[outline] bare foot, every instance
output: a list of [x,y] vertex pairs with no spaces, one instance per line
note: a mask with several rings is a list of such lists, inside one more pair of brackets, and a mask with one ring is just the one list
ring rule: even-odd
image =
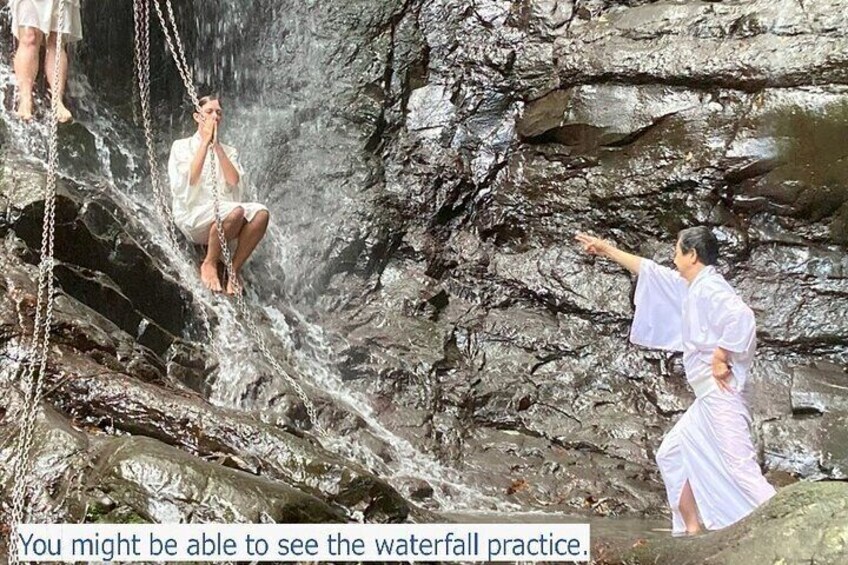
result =
[[228,280],[226,294],[233,296],[243,293],[244,287],[244,283],[242,278],[239,274],[235,274],[238,282],[238,287],[237,289],[233,279]]
[[223,290],[219,278],[218,279],[217,266],[213,263],[205,261],[201,264],[200,270],[201,276],[201,280],[205,287],[215,292],[220,292]]
[[63,103],[63,102],[59,101],[58,106],[58,121],[61,123],[66,123],[72,121],[73,117],[71,113]]
[[681,532],[672,532],[672,536],[675,537],[685,537],[696,536],[700,534],[701,533],[701,529],[700,529],[692,531],[688,530]]
[[33,101],[31,96],[20,95],[18,107],[16,111],[17,116],[23,121],[28,122],[32,120],[33,116],[32,112],[33,106]]

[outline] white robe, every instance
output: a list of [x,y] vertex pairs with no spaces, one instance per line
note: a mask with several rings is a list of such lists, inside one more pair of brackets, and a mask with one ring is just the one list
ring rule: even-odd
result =
[[[197,185],[189,185],[190,167],[202,140],[198,133],[191,137],[175,141],[171,149],[168,167],[174,220],[178,228],[195,244],[204,244],[208,241],[209,231],[215,220],[214,201],[210,181],[206,178],[209,174],[209,161],[211,157],[208,152],[201,177]],[[257,212],[267,209],[263,204],[242,201],[246,180],[244,171],[239,162],[237,152],[233,147],[221,144],[225,153],[239,174],[239,182],[236,187],[227,186],[220,163],[216,160],[217,169],[214,181],[218,184],[219,202],[219,213],[223,219],[237,207],[243,207],[245,218],[248,222],[253,220]]]
[[[63,41],[67,43],[74,42],[82,39],[82,31],[80,9],[80,0],[10,0],[10,10],[12,18],[12,32],[17,39],[20,27],[32,27],[40,30],[45,34],[56,31],[60,31],[64,34]],[[63,9],[65,10],[63,28],[59,30],[59,10],[60,2],[64,4]]]
[[[635,298],[636,309],[630,337],[633,343],[644,346],[682,352],[686,376],[696,395],[695,401],[665,437],[656,455],[672,511],[674,533],[685,533],[685,525],[679,510],[679,500],[686,481],[690,483],[703,524],[708,529],[723,528],[740,520],[775,494],[775,490],[763,477],[750,436],[751,419],[742,394],[757,346],[754,314],[713,266],[704,268],[690,285],[675,271],[643,258],[640,267]],[[730,352],[733,392],[721,391],[712,375],[711,358],[717,346]]]

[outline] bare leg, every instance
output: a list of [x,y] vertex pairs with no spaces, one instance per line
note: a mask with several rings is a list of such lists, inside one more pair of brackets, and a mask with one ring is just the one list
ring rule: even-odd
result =
[[[221,254],[221,246],[218,234],[217,226],[214,222],[209,232],[207,253],[201,265],[201,279],[204,285],[214,292],[221,292],[223,289],[220,281],[218,277],[217,267]],[[225,236],[228,241],[238,237],[244,226],[244,209],[240,207],[236,207],[223,221],[223,227]]]
[[51,95],[57,98],[59,121],[63,123],[70,121],[73,118],[71,113],[64,104],[63,99],[67,77],[68,63],[68,58],[64,47],[60,53],[59,62],[59,69],[58,84],[53,84],[55,71],[57,34],[54,32],[49,35],[47,43],[47,50],[45,64],[47,78],[51,88]]
[[[258,244],[264,236],[269,222],[270,217],[267,211],[262,210],[256,213],[253,219],[245,225],[241,232],[237,249],[233,258],[233,270],[237,278],[240,277],[240,270],[255,249]],[[235,294],[235,288],[232,281],[229,281],[227,287],[227,294]]]
[[43,35],[41,31],[35,28],[27,27],[20,27],[18,31],[19,40],[17,49],[14,59],[14,69],[19,91],[19,104],[16,112],[19,117],[25,121],[31,121],[33,110],[33,92],[35,80],[38,74],[39,50]]
[[689,481],[687,480],[682,490],[679,506],[680,512],[686,526],[687,534],[693,534],[698,533],[701,529],[698,517],[697,505]]

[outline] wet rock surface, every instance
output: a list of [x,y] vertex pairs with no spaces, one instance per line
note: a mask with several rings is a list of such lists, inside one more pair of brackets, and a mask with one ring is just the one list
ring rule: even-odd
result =
[[[582,256],[571,239],[585,229],[668,265],[676,230],[696,224],[711,225],[723,244],[720,268],[756,312],[761,350],[749,385],[755,438],[768,477],[782,484],[804,479],[846,479],[848,398],[848,196],[843,139],[848,132],[847,17],[836,1],[662,2],[584,0],[389,0],[343,3],[252,2],[250,20],[266,22],[255,41],[198,78],[207,87],[222,72],[241,102],[268,105],[258,119],[241,113],[242,138],[260,198],[268,203],[280,229],[277,249],[263,248],[247,273],[262,330],[287,371],[298,377],[316,403],[322,424],[371,457],[367,466],[321,448],[310,433],[304,407],[266,363],[244,364],[235,382],[221,382],[221,362],[204,341],[199,301],[124,199],[68,180],[59,191],[56,279],[60,287],[45,409],[39,419],[37,474],[45,482],[35,511],[46,519],[156,520],[177,516],[188,520],[263,519],[397,521],[428,518],[416,505],[438,510],[460,495],[459,482],[514,508],[612,516],[665,516],[665,498],[653,458],[662,436],[692,401],[678,357],[633,347],[627,341],[635,280],[607,262]],[[41,168],[7,147],[1,173],[0,348],[3,387],[10,389],[33,316],[40,213]],[[720,539],[729,563],[749,534],[805,515],[813,529],[841,511],[842,485],[793,486],[754,518]],[[131,20],[106,21],[86,7],[92,43],[80,52],[80,64],[96,86],[109,83],[91,57],[106,44],[127,56]],[[393,471],[408,461],[369,418],[462,479],[451,484]],[[154,84],[162,122],[179,113],[179,80],[167,71]],[[67,134],[83,179],[95,172],[92,136],[81,126]],[[186,478],[185,489],[161,500],[137,469]],[[788,555],[829,559],[841,531],[827,529],[818,546],[787,548]],[[206,25],[224,13],[227,2],[216,2],[202,15],[188,2],[178,10],[184,21]],[[295,354],[318,341],[309,323],[321,328],[320,369],[305,369]],[[3,406],[2,432],[7,438],[18,409],[14,400]],[[216,28],[223,49],[233,49],[234,26]],[[104,96],[110,108],[127,115],[126,96]],[[695,540],[686,558],[696,562],[708,541]],[[215,492],[236,502],[227,508],[207,504]],[[281,319],[291,331],[284,341],[270,331]],[[81,509],[90,500],[106,500],[89,518]],[[260,64],[262,80],[237,72]],[[102,471],[86,484],[79,479],[97,464]],[[284,37],[285,49],[265,48]]]
[[[159,523],[193,523],[226,522],[232,523],[341,522],[346,520],[345,512],[324,502],[319,498],[278,481],[230,468],[213,460],[209,462],[150,438],[142,437],[109,437],[95,427],[89,427],[76,420],[72,425],[49,408],[39,414],[34,453],[33,473],[36,497],[32,506],[33,515],[50,522]],[[17,427],[4,421],[0,437],[7,441]],[[12,450],[6,445],[3,452],[8,456]]]
[[689,538],[643,539],[630,548],[602,546],[594,550],[593,558],[608,564],[645,563],[685,565],[704,564],[740,565],[754,563],[805,562],[828,564],[843,563],[846,550],[848,506],[848,484],[833,482],[815,484],[797,484],[787,488],[745,520],[723,530]]
[[[72,297],[107,317],[145,346],[161,354],[178,338],[197,336],[200,317],[192,295],[181,285],[161,254],[142,229],[119,204],[106,196],[93,194],[86,188],[70,182],[60,186],[56,204],[55,258],[59,263],[55,275],[64,290]],[[25,246],[24,259],[36,265],[40,259],[44,202],[36,198],[46,178],[29,168],[15,169],[24,163],[8,160],[3,176],[3,199],[7,207],[6,226]]]
[[[46,408],[37,413],[33,453],[32,477],[36,477],[39,485],[31,501],[32,512],[46,522],[64,522],[69,519],[78,519],[84,511],[84,483],[92,465],[91,453],[92,447],[88,435],[74,427],[54,409]],[[17,431],[14,418],[21,405],[22,395],[4,383],[1,389],[7,399],[0,425],[0,453],[5,461],[12,461],[12,442]],[[2,492],[5,498],[10,495],[8,488],[12,484],[11,469],[5,464],[0,471],[3,482]]]
[[346,521],[344,513],[331,507],[319,499],[276,481],[261,478],[212,463],[205,463],[180,451],[147,438],[113,439],[105,447],[95,471],[103,476],[98,482],[99,487],[118,507],[125,506],[134,509],[145,522],[170,523],[196,522],[201,523],[329,523]]
[[[609,514],[661,512],[665,505],[653,458],[662,436],[691,401],[678,358],[633,347],[627,341],[634,281],[617,267],[583,256],[571,241],[576,231],[589,230],[644,256],[669,265],[676,231],[690,225],[709,224],[723,243],[721,269],[756,312],[761,353],[748,390],[764,469],[775,480],[843,478],[837,444],[848,383],[848,299],[845,228],[846,184],[842,138],[848,133],[844,17],[832,2],[485,2],[444,1],[409,4],[394,31],[392,57],[377,98],[383,101],[372,154],[381,161],[367,218],[351,229],[344,259],[327,261],[335,271],[316,303],[317,316],[336,333],[337,365],[349,384],[371,398],[381,417],[406,438],[510,500],[524,504]],[[373,98],[373,82],[360,95]]]
[[[170,372],[162,358],[143,346],[104,317],[67,295],[60,295],[55,310],[52,361],[45,383],[45,398],[62,412],[63,416],[49,412],[54,428],[70,428],[69,422],[82,429],[89,429],[99,436],[126,435],[154,438],[166,445],[177,447],[197,458],[213,462],[219,467],[231,467],[308,494],[335,504],[334,515],[347,516],[357,511],[371,521],[396,521],[405,519],[411,510],[397,492],[373,474],[328,452],[295,430],[286,431],[284,422],[277,425],[264,424],[249,415],[214,407],[174,376],[176,361],[172,358]],[[3,257],[5,294],[2,313],[5,340],[3,346],[5,386],[9,386],[17,373],[26,337],[20,334],[20,323],[31,331],[34,288],[31,279],[33,269],[10,254]],[[11,402],[3,411],[9,438],[16,428],[13,423],[21,410],[20,402]],[[51,477],[62,468],[46,464],[35,468],[35,474],[47,473]],[[179,467],[173,456],[150,455],[164,458],[163,466]],[[51,432],[37,435],[39,441],[50,441]],[[50,457],[70,458],[59,450]],[[182,367],[183,371],[191,371],[193,367]],[[76,467],[67,472],[82,472]],[[48,486],[56,481],[43,480]]]

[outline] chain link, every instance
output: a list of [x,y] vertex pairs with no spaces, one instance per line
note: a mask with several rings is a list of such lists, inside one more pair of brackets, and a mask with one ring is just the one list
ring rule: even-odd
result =
[[[134,0],[135,46],[134,57],[141,112],[141,118],[145,133],[145,142],[155,202],[161,217],[165,219],[166,229],[166,240],[171,252],[175,257],[181,254],[171,210],[162,185],[153,131],[150,103],[150,15],[149,0]],[[223,357],[217,345],[208,315],[204,306],[200,304],[199,309],[203,326],[214,353],[219,360]]]
[[11,505],[9,512],[9,564],[16,565],[20,563],[17,544],[17,531],[19,526],[29,518],[29,500],[31,459],[35,425],[43,392],[44,378],[46,372],[55,299],[55,287],[53,278],[56,213],[56,192],[58,169],[58,131],[60,95],[59,97],[60,58],[64,48],[62,31],[65,25],[67,0],[59,2],[56,35],[56,57],[53,80],[54,89],[51,93],[51,118],[48,130],[48,150],[47,173],[44,194],[44,210],[38,279],[38,286],[32,338],[21,380],[23,391],[22,413],[20,417],[21,427],[13,448],[10,480],[12,484]]
[[[135,58],[142,122],[144,127],[147,156],[151,172],[159,172],[159,164],[152,132],[152,122],[150,104],[150,88],[149,65],[150,52],[149,7],[147,0],[136,2],[134,14],[136,39],[135,44]],[[161,180],[158,174],[151,174],[151,182],[154,194],[155,203],[161,216],[171,219],[172,214],[161,184]],[[169,221],[166,227],[166,235],[169,241],[175,248],[177,240],[174,223]]]
[[[59,98],[54,90],[52,98],[52,113],[48,135],[48,156],[41,252],[38,273],[38,290],[31,343],[21,379],[24,397],[20,417],[21,427],[13,448],[10,480],[12,484],[11,507],[8,512],[9,530],[8,552],[10,565],[20,565],[17,543],[17,527],[28,519],[29,470],[32,464],[31,454],[38,409],[42,395],[50,342],[50,329],[54,315],[55,289],[53,277],[56,216],[56,193],[58,166],[58,148]],[[150,107],[150,23],[149,0],[134,0],[135,46],[135,59],[146,146],[156,207],[167,223],[166,238],[173,249],[178,250],[173,218],[162,188],[155,148]],[[236,292],[236,302],[244,324],[265,358],[288,383],[303,403],[315,431],[322,436],[327,435],[318,421],[314,406],[302,388],[269,350],[255,322],[251,319],[240,282],[235,275],[220,213],[220,200],[216,161],[213,153],[208,161],[212,172],[204,171],[204,177],[211,177],[217,230],[229,278]],[[166,0],[167,11],[173,30],[173,41],[158,1],[153,0],[167,42],[187,91],[195,107],[199,109],[197,95],[178,32],[170,0]],[[62,30],[66,20],[66,0],[60,0],[53,85],[59,85],[60,57],[64,47]],[[205,328],[214,348],[215,342],[207,313],[201,305],[200,309]]]
[[[183,81],[184,85],[194,107],[200,112],[199,99],[194,84],[192,73],[186,61],[182,42],[177,31],[173,9],[170,0],[167,1],[167,11],[170,19],[171,25],[166,22],[159,0],[152,0],[163,31],[164,37],[171,53],[178,71]],[[172,40],[171,27],[173,27],[173,38]]]
[[[319,422],[314,405],[298,382],[294,378],[282,365],[268,347],[246,303],[242,286],[233,268],[232,257],[226,238],[221,212],[220,181],[217,174],[217,160],[213,150],[206,161],[200,183],[211,185],[214,207],[215,225],[228,278],[234,289],[237,308],[241,322],[264,357],[276,373],[282,376],[304,405],[308,417],[316,433],[322,437],[326,434]],[[171,0],[165,0],[168,22],[158,0],[152,0],[163,31],[164,37],[187,92],[197,110],[201,114],[196,90],[176,23]],[[152,139],[152,124],[145,120],[146,138]],[[142,99],[149,98],[149,84],[140,89]],[[173,217],[166,215],[165,220],[173,225]],[[146,3],[150,0],[135,0],[137,4],[141,2]],[[151,175],[159,174],[153,172],[153,162],[151,162]],[[144,70],[149,77],[149,68]],[[149,30],[145,36],[149,38]],[[140,70],[140,76],[144,73]],[[149,101],[143,104],[149,105]]]

